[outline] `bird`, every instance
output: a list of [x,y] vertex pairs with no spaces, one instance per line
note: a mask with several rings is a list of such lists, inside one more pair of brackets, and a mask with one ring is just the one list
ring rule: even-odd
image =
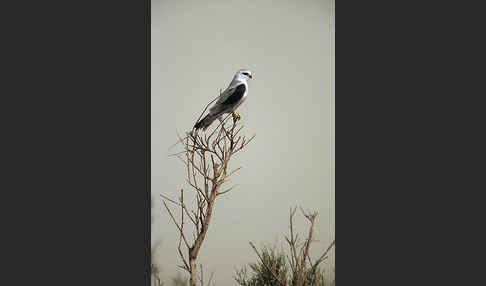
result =
[[210,109],[206,116],[193,126],[196,131],[202,128],[204,132],[217,118],[226,113],[232,113],[234,120],[240,119],[241,115],[235,111],[246,99],[248,92],[248,80],[252,78],[252,72],[247,69],[241,69],[237,71],[229,85],[220,95],[217,101]]

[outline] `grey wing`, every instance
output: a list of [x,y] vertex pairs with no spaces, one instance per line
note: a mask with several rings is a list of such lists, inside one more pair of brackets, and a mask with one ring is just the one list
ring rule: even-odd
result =
[[221,103],[224,105],[232,105],[230,106],[238,105],[236,104],[241,101],[244,96],[246,91],[246,87],[244,84],[240,84],[238,85],[237,85],[232,94],[228,97]]
[[216,103],[217,104],[221,104],[227,100],[235,91],[237,87],[238,86],[230,86],[224,91],[223,92]]
[[225,108],[224,103],[235,91],[237,87],[238,86],[230,86],[224,91],[222,93],[219,98],[216,102],[210,109],[210,113],[213,114],[219,113],[224,111]]

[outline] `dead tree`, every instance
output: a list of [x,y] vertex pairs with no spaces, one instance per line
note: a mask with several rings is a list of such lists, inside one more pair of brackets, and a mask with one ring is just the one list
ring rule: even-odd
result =
[[[239,135],[243,127],[238,121],[239,117],[233,114],[232,124],[227,115],[224,120],[220,118],[219,125],[212,131],[199,133],[195,130],[188,132],[184,138],[179,137],[179,142],[183,147],[183,151],[172,155],[178,157],[186,167],[186,181],[189,185],[191,192],[196,197],[195,204],[191,207],[186,204],[184,198],[184,190],[180,190],[180,196],[177,201],[162,195],[163,203],[178,231],[179,235],[178,252],[183,263],[180,267],[190,274],[190,285],[195,286],[197,282],[197,257],[206,235],[210,224],[215,204],[216,198],[231,191],[233,187],[223,190],[223,186],[238,169],[230,170],[229,163],[231,158],[245,147],[255,136],[248,139],[244,136]],[[174,213],[168,206],[166,201],[176,205],[180,210],[180,221],[176,220]],[[192,236],[188,236],[185,228],[187,223],[191,225],[192,231]],[[188,252],[186,257],[182,250],[184,246]]]
[[[335,241],[334,239],[320,257],[313,261],[311,259],[309,252],[310,246],[314,240],[313,236],[314,232],[314,225],[318,212],[305,212],[301,207],[300,210],[309,223],[309,229],[307,235],[303,243],[300,243],[298,234],[294,233],[293,220],[296,210],[296,208],[290,208],[290,215],[289,223],[290,233],[290,237],[285,236],[285,239],[289,247],[290,255],[285,255],[288,261],[292,272],[291,282],[288,283],[286,278],[281,275],[277,275],[273,265],[268,265],[262,257],[253,243],[249,242],[251,246],[256,253],[261,262],[269,271],[280,286],[286,286],[290,285],[295,286],[305,286],[309,275],[311,275],[316,272],[318,265],[328,258],[327,254],[334,245]],[[314,281],[312,285],[324,285],[324,282],[320,276],[319,281]]]

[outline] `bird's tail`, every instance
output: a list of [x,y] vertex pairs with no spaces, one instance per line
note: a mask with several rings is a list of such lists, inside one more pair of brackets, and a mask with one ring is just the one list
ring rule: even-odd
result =
[[206,130],[212,123],[216,118],[217,120],[218,115],[215,115],[209,114],[205,116],[205,117],[195,124],[194,128],[197,130],[201,128],[204,130]]

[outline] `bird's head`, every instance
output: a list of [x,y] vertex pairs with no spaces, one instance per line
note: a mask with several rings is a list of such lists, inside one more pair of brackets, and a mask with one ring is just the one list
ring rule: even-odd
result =
[[252,79],[252,72],[250,70],[246,69],[243,69],[239,70],[236,74],[237,77],[242,77],[246,79]]

